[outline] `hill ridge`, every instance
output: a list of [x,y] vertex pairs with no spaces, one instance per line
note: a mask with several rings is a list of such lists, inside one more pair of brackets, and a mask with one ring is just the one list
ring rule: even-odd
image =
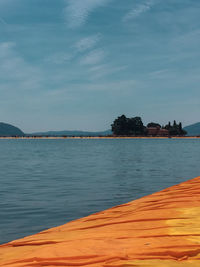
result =
[[185,130],[187,131],[187,135],[190,136],[196,136],[200,135],[200,122],[199,122],[192,124],[185,127],[184,126],[184,130]]
[[25,134],[22,130],[15,126],[7,123],[1,122],[0,123],[0,136],[24,136]]

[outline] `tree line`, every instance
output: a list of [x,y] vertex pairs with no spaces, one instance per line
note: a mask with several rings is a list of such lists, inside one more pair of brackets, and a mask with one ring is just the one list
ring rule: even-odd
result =
[[148,135],[148,129],[151,128],[158,128],[167,130],[170,136],[183,136],[187,134],[187,132],[182,128],[182,124],[181,122],[177,124],[175,120],[174,121],[172,125],[170,122],[166,125],[162,126],[158,123],[152,122],[147,124],[147,126],[144,126],[141,117],[136,117],[128,118],[124,115],[122,115],[115,119],[112,125],[111,126],[112,131],[114,135],[127,136],[144,136]]

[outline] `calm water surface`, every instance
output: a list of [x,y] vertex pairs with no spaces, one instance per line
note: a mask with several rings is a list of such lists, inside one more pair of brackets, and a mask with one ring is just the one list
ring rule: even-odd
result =
[[63,224],[71,220],[120,204],[124,203],[200,175],[200,140],[149,139],[117,140],[86,140],[0,140],[0,244],[8,241],[38,232],[47,228]]

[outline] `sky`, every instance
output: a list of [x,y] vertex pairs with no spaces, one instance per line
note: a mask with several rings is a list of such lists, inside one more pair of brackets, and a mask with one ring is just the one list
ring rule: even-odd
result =
[[164,124],[174,120],[182,122],[184,126],[200,121],[200,26],[200,1],[193,0],[27,0],[0,0],[0,121],[16,125],[26,133],[50,130],[80,130],[99,131],[109,129],[114,119],[123,114],[129,117],[141,116],[144,124],[152,121]]

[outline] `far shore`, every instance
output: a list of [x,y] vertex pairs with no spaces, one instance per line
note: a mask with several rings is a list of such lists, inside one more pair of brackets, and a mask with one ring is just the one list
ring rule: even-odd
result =
[[15,136],[17,137],[0,137],[0,139],[199,139],[200,137],[200,136],[161,136],[27,136],[19,137]]

